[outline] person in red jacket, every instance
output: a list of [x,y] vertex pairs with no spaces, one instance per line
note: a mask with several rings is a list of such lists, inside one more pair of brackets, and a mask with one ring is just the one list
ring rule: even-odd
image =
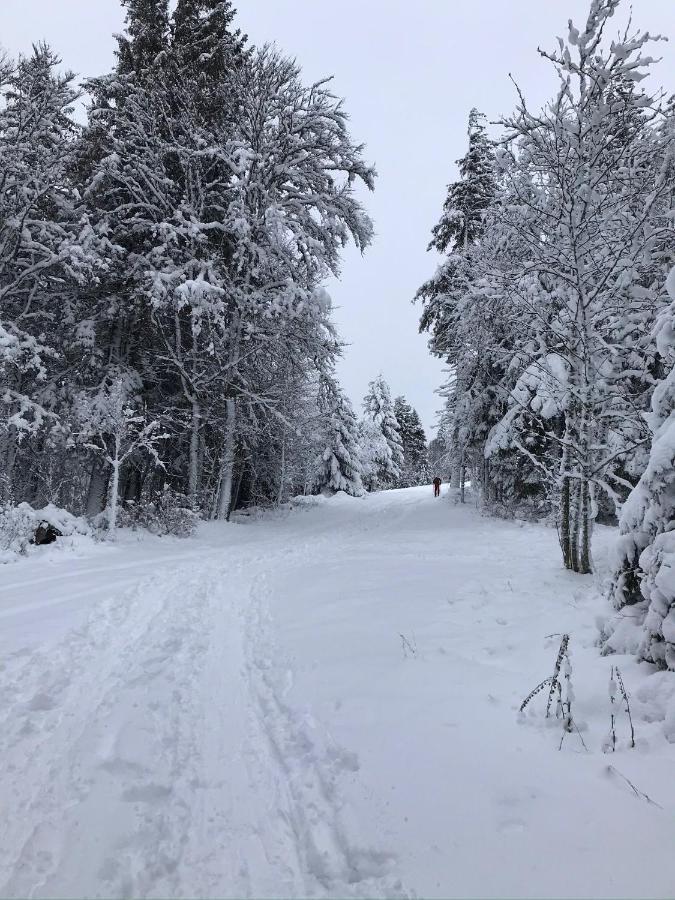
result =
[[440,496],[440,490],[442,481],[440,477],[437,476],[433,479],[434,497]]

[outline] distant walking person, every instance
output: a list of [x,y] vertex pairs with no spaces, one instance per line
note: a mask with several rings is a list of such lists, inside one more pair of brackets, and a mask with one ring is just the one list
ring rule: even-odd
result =
[[440,490],[442,481],[440,477],[437,476],[433,479],[434,497],[440,496]]

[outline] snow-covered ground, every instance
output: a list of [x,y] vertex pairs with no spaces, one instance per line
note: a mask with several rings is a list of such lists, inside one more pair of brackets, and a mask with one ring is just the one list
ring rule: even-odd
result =
[[[675,892],[675,746],[664,737],[664,709],[675,697],[675,679],[621,657],[599,657],[595,615],[607,612],[594,581],[561,570],[555,531],[483,518],[473,508],[455,506],[424,488],[301,504],[291,511],[229,525],[206,524],[192,540],[149,539],[63,552],[49,550],[0,569],[0,895],[5,896],[75,897],[389,896],[672,897]],[[544,719],[545,692],[519,716],[519,701],[552,670],[561,632],[570,632],[577,719],[587,750],[575,731],[560,745],[560,722]],[[610,666],[619,662],[630,694],[639,746],[626,747],[627,724],[620,718],[617,753],[601,752],[609,723],[607,686]],[[604,529],[594,550],[600,561],[612,536]]]

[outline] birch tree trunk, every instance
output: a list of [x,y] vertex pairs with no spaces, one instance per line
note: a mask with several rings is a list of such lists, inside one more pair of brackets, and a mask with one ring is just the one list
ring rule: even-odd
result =
[[108,514],[108,533],[112,540],[114,539],[116,528],[116,521],[118,505],[118,499],[121,461],[120,458],[120,438],[116,435],[114,439],[114,455],[111,461],[112,467],[112,473],[109,488],[107,512]]
[[559,478],[560,482],[559,495],[559,513],[560,531],[559,536],[564,566],[567,570],[572,568],[571,531],[571,515],[570,479],[568,470],[569,464],[569,420],[565,429],[563,452],[560,463]]

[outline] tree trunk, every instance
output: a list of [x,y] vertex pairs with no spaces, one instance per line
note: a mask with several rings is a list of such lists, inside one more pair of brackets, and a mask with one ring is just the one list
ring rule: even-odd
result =
[[562,482],[560,494],[560,542],[564,565],[566,569],[572,569],[571,533],[570,524],[570,480],[568,475],[564,474],[562,478]]
[[580,483],[580,491],[581,495],[580,506],[580,544],[578,553],[579,565],[578,571],[582,574],[590,574],[592,570],[590,546],[591,532],[589,484],[585,476]]
[[217,505],[214,518],[221,520],[229,520],[232,506],[233,480],[235,452],[236,418],[236,404],[234,398],[227,398],[226,403],[226,419]]
[[572,486],[571,491],[570,518],[571,522],[570,549],[570,569],[575,572],[579,572],[579,558],[578,554],[579,548],[580,526],[580,489],[581,483],[579,479],[575,479]]
[[125,501],[137,502],[140,498],[142,483],[141,472],[137,465],[129,465],[125,474],[124,482],[121,493]]
[[583,574],[589,574],[591,570],[591,554],[590,550],[591,530],[591,510],[588,474],[590,470],[591,440],[590,430],[591,422],[588,399],[590,388],[587,378],[584,383],[585,395],[581,416],[579,441],[582,457],[582,469],[579,490],[580,494],[579,509],[579,543],[577,555],[579,565],[578,571]]
[[112,473],[109,488],[107,512],[108,516],[108,532],[110,537],[114,539],[116,527],[116,522],[118,503],[119,484],[120,472],[120,440],[116,435],[115,440],[115,454],[112,463]]
[[188,490],[188,497],[190,505],[193,509],[197,507],[201,476],[200,463],[200,443],[201,410],[197,400],[192,400],[192,410],[189,455]]
[[570,427],[568,419],[565,429],[563,450],[560,462],[559,477],[559,537],[564,567],[570,571],[573,567],[573,562],[571,530],[571,485],[568,471],[570,454],[568,442],[570,438]]
[[91,519],[98,515],[105,509],[110,473],[104,469],[103,464],[97,459],[93,460],[89,483],[86,502],[86,516]]
[[285,472],[286,464],[285,466],[286,437],[285,430],[284,428],[283,433],[281,449],[280,470],[279,485],[277,499],[277,506],[281,505],[283,498],[285,482]]

